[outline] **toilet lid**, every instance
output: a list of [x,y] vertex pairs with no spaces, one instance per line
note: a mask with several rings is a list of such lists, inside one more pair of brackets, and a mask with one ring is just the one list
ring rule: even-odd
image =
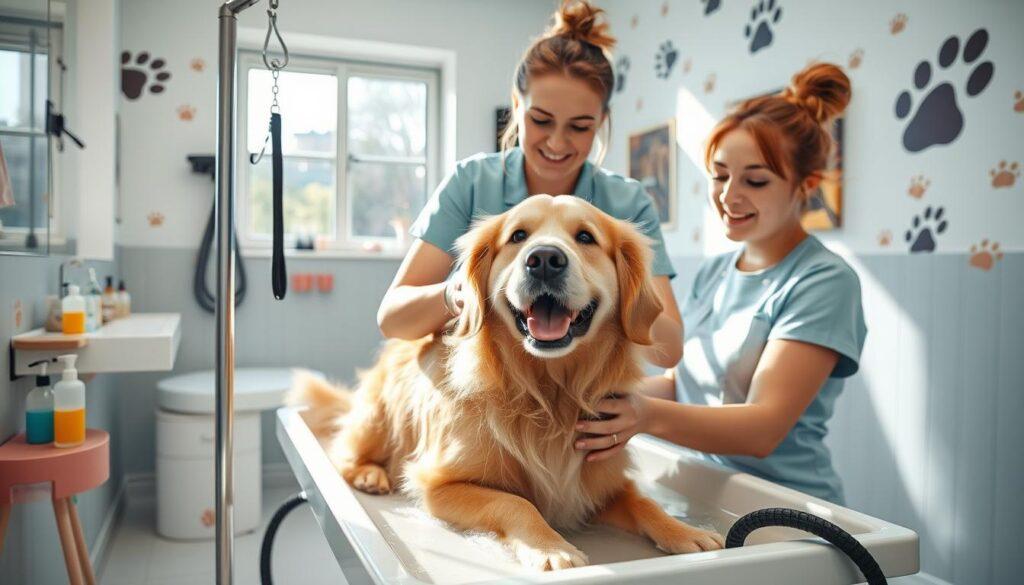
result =
[[[292,370],[288,368],[236,368],[234,379],[234,403],[236,412],[257,411],[275,408],[281,404],[285,392],[290,388],[292,380]],[[215,414],[215,371],[208,370],[167,378],[158,382],[158,404],[161,409],[186,413],[207,414]],[[322,377],[321,372],[311,371],[315,375]]]

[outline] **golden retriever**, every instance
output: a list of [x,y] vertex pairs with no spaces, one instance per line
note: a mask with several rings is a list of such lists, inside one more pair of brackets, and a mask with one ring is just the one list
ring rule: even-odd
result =
[[650,283],[650,242],[628,223],[613,218],[578,197],[535,195],[505,213],[481,221],[458,241],[466,305],[445,335],[387,343],[375,366],[362,374],[354,394],[309,376],[298,377],[289,403],[310,405],[305,418],[318,437],[326,438],[329,457],[347,482],[366,493],[386,493],[397,487],[420,502],[428,512],[460,529],[491,532],[509,546],[522,564],[543,570],[583,566],[588,559],[554,529],[575,529],[593,520],[649,537],[662,551],[680,553],[722,548],[720,535],[691,527],[669,516],[626,477],[629,458],[625,451],[603,462],[586,462],[574,445],[578,417],[595,415],[595,403],[612,393],[627,394],[642,377],[638,348],[651,343],[649,332],[662,307]]

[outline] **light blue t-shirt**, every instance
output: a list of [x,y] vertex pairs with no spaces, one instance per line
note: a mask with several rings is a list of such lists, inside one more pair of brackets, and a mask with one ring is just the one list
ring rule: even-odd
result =
[[[454,244],[457,238],[468,231],[473,221],[481,217],[503,213],[528,197],[523,166],[524,157],[520,148],[514,148],[509,151],[503,165],[501,153],[485,154],[481,153],[460,161],[455,170],[438,187],[410,229],[409,233],[455,256]],[[639,182],[593,165],[589,161],[584,163],[573,194],[580,197],[616,218],[633,222],[646,235],[651,238],[653,254],[652,274],[674,277],[675,273],[666,252],[657,210],[652,199]]]
[[741,272],[735,267],[740,250],[707,259],[699,269],[691,292],[682,309],[685,332],[683,360],[676,369],[676,389],[678,401],[702,405],[747,403],[751,380],[767,342],[773,339],[799,340],[832,349],[839,354],[839,361],[811,404],[777,448],[768,457],[705,455],[712,460],[841,505],[844,501],[842,484],[832,465],[830,453],[823,440],[845,377],[855,374],[867,332],[862,311],[860,282],[852,267],[810,235],[776,265],[757,272]]

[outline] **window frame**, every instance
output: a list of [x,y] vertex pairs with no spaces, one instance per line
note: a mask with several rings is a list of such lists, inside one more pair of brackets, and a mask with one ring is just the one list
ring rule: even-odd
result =
[[[47,31],[46,49],[47,63],[45,74],[47,79],[43,113],[43,129],[38,131],[33,126],[23,127],[0,127],[0,135],[19,137],[27,137],[34,136],[46,142],[47,162],[46,184],[43,192],[47,209],[46,226],[34,226],[35,231],[46,229],[46,251],[42,252],[34,251],[29,253],[49,253],[49,247],[63,245],[65,241],[61,210],[62,202],[60,183],[55,177],[61,177],[61,163],[56,140],[52,140],[46,131],[46,101],[54,102],[59,111],[63,105],[57,100],[63,100],[63,96],[54,96],[55,86],[59,84],[60,72],[56,60],[63,57],[64,24],[62,15],[51,14],[51,21],[44,27]],[[3,224],[3,235],[0,239],[5,245],[9,246],[12,239],[21,240],[31,231],[29,227]],[[0,50],[24,53],[28,53],[27,47],[16,43],[0,42]],[[5,253],[21,253],[19,247],[4,247],[1,251]]]
[[[324,256],[339,255],[374,256],[403,254],[412,243],[406,234],[392,238],[385,238],[353,235],[350,224],[352,202],[349,169],[351,161],[348,142],[348,82],[351,77],[363,77],[419,81],[426,83],[426,149],[423,164],[426,168],[424,205],[440,180],[441,170],[441,70],[435,67],[362,61],[334,56],[293,55],[285,71],[335,75],[337,85],[337,119],[335,153],[333,221],[335,238],[313,253]],[[243,49],[239,54],[237,102],[238,106],[239,146],[236,167],[237,198],[236,202],[238,239],[245,250],[264,256],[270,250],[272,243],[269,237],[258,236],[250,232],[251,196],[249,189],[248,132],[248,79],[250,69],[265,69],[259,51]],[[285,158],[331,160],[327,156],[285,155]],[[295,238],[286,235],[285,248],[294,251]],[[367,249],[367,244],[379,243],[379,250]],[[405,161],[389,164],[411,164]],[[283,84],[280,91],[289,91]]]

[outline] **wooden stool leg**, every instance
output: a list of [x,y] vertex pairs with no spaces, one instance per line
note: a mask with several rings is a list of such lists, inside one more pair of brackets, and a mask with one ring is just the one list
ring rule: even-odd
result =
[[7,504],[0,504],[0,555],[3,551],[6,532],[11,512],[11,506]]
[[53,501],[56,520],[70,583],[72,585],[84,585],[80,567],[70,519],[67,499],[59,499]]
[[79,517],[77,513],[77,508],[73,500],[69,498],[67,502],[69,510],[69,515],[74,538],[77,550],[79,562],[84,578],[86,585],[95,585],[96,581],[91,564],[89,553],[85,540]]

